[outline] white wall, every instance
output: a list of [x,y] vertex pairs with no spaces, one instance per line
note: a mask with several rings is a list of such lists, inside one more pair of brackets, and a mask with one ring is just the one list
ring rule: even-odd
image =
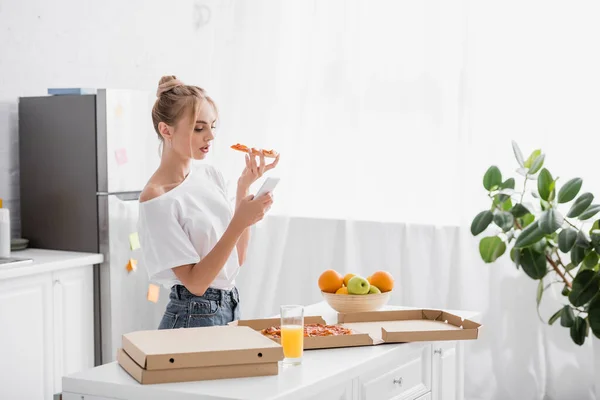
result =
[[[112,0],[95,1],[65,0],[50,1],[44,0],[0,0],[0,196],[15,217],[18,213],[19,193],[17,104],[19,96],[45,95],[49,87],[127,88],[153,90],[163,74],[174,74],[201,86],[211,81],[212,37],[219,6],[226,6],[229,2],[181,0],[174,1]],[[212,8],[211,19],[206,25],[202,23],[208,15],[202,5]],[[13,218],[13,235],[18,233],[18,220]],[[203,86],[210,92],[216,91],[209,86]]]

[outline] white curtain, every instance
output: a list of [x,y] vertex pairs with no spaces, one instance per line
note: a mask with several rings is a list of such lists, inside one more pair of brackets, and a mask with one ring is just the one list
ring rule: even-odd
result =
[[[255,227],[248,261],[239,279],[245,318],[274,314],[281,303],[311,303],[321,300],[316,282],[320,273],[328,268],[367,275],[377,269],[388,269],[398,281],[391,303],[410,306],[476,310],[484,313],[481,337],[467,346],[466,398],[473,399],[593,399],[598,372],[600,340],[589,338],[581,348],[572,343],[567,329],[539,322],[535,303],[536,283],[514,268],[507,255],[493,265],[483,264],[478,253],[478,240],[468,232],[472,217],[490,205],[481,180],[487,167],[498,164],[504,175],[518,178],[510,140],[516,140],[526,154],[539,147],[547,154],[546,166],[564,182],[575,175],[584,179],[584,189],[600,196],[598,172],[600,61],[597,50],[600,40],[600,4],[591,1],[571,2],[511,1],[499,3],[472,1],[258,1],[210,2],[212,14],[206,33],[214,36],[214,46],[207,51],[211,66],[210,90],[220,106],[222,120],[213,158],[233,184],[243,166],[243,155],[228,149],[235,142],[280,150],[282,163],[273,173],[282,178],[270,216]],[[546,321],[561,305],[560,285],[555,285],[544,296],[539,312]]]

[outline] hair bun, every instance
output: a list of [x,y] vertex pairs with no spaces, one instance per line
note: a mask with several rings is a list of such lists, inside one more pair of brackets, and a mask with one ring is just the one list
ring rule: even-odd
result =
[[184,86],[184,83],[178,79],[175,75],[171,75],[169,76],[164,76],[160,79],[159,84],[157,91],[157,97],[160,97],[162,94],[179,86]]

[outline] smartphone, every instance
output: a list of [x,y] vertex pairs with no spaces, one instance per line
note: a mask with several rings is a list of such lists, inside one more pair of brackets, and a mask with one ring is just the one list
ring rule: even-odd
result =
[[281,178],[271,177],[267,177],[263,184],[256,194],[255,197],[256,198],[265,194],[273,191],[279,182]]

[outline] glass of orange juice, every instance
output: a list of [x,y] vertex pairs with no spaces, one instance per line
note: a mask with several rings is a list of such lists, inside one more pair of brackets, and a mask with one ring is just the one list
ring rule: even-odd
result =
[[297,305],[285,305],[281,307],[281,344],[283,348],[284,357],[283,364],[286,365],[298,365],[302,363],[304,335],[304,310],[303,306]]

